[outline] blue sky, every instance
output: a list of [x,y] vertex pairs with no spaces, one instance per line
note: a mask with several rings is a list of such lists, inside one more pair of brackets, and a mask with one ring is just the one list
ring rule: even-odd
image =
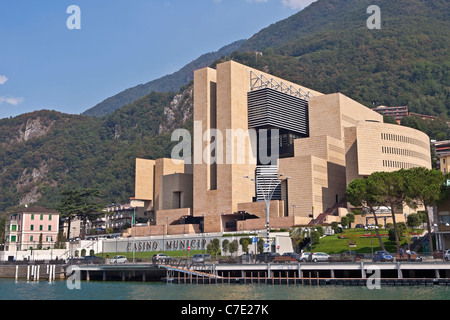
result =
[[[36,110],[47,109],[74,114],[79,114],[107,98],[127,88],[153,80],[176,71],[202,54],[218,50],[223,46],[240,39],[246,39],[271,24],[295,14],[314,0],[100,0],[0,0],[0,119]],[[67,21],[73,14],[66,11],[70,5],[77,5],[81,12],[81,29],[70,30],[67,26]]]

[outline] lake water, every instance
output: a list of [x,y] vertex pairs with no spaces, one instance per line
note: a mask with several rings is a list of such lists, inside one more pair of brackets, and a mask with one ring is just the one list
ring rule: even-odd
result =
[[296,285],[232,284],[168,284],[160,282],[90,282],[82,281],[79,289],[69,289],[65,280],[58,280],[51,283],[46,281],[30,282],[23,280],[16,282],[12,279],[0,279],[0,300],[179,300],[183,301],[206,300],[231,300],[235,301],[254,300],[274,301],[279,300],[409,300],[450,300],[450,286],[419,286],[407,287],[383,286],[379,289],[372,289],[362,286],[306,286]]

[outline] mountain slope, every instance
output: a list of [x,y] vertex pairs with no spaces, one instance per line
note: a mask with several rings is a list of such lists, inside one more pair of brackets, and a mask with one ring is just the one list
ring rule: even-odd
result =
[[149,82],[145,84],[141,84],[123,91],[107,99],[93,107],[83,112],[82,115],[89,116],[100,117],[110,113],[148,94],[153,91],[160,92],[176,92],[183,86],[193,80],[193,71],[200,68],[208,66],[216,60],[231,53],[239,48],[246,40],[240,40],[228,45],[215,52],[205,54],[188,64],[178,71],[174,73]]
[[[449,0],[383,0],[374,2],[370,0],[319,0],[297,14],[263,30],[250,39],[241,47],[240,52],[232,55],[232,59],[259,68],[266,68],[269,72],[325,93],[341,92],[366,105],[408,105],[413,112],[449,117],[450,113],[450,19]],[[369,16],[366,12],[368,5],[376,4],[381,8],[381,30],[369,30],[365,24]],[[247,50],[265,50],[262,57],[257,58]]]
[[0,211],[12,206],[34,203],[50,207],[56,205],[61,190],[65,188],[90,187],[100,189],[105,204],[127,201],[134,193],[135,157],[151,158],[170,157],[171,149],[170,132],[177,128],[190,127],[192,115],[192,87],[188,87],[177,93],[152,93],[102,118],[68,115],[52,111],[39,111],[0,121],[0,141],[6,141],[0,149]]
[[[385,0],[373,2],[368,0],[319,0],[306,9],[287,19],[264,29],[246,42],[240,51],[236,51],[222,59],[218,57],[215,63],[229,58],[324,93],[340,92],[364,104],[408,105],[413,112],[440,115],[443,126],[449,114],[450,100],[450,20],[448,6],[449,0]],[[170,141],[170,132],[179,127],[192,128],[192,85],[187,85],[175,93],[165,92],[153,92],[100,118],[83,116],[72,116],[50,111],[42,111],[0,121],[0,211],[8,207],[31,202],[51,207],[57,202],[61,188],[92,187],[102,190],[104,203],[127,201],[134,193],[134,166],[136,157],[150,158],[169,157],[174,143]],[[382,30],[368,30],[366,26],[367,15],[366,10],[369,4],[379,4],[382,14]],[[448,130],[439,128],[435,133],[450,139]],[[262,56],[253,51],[263,51]]]

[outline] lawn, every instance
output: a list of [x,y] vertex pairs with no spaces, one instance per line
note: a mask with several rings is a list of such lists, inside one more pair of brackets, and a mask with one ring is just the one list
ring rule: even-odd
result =
[[[320,252],[324,252],[330,254],[339,254],[348,251],[355,251],[361,253],[372,253],[370,232],[359,229],[350,229],[338,234],[321,238],[319,244],[313,244],[313,251]],[[379,231],[381,235],[386,235],[382,238],[386,250],[390,252],[396,252],[396,246],[395,241],[389,241],[388,236],[387,238],[388,231],[383,229]],[[373,251],[381,250],[381,247],[374,231],[373,234]],[[349,240],[353,242],[356,246],[352,247],[349,247]],[[363,237],[364,234],[370,236]],[[404,241],[399,244],[404,245]]]
[[[102,252],[104,253],[99,253],[95,255],[98,256],[105,258],[107,254],[111,258],[117,255],[122,255],[126,256],[128,260],[132,259],[133,257],[133,252]],[[134,257],[137,259],[151,259],[151,257],[155,254],[162,253],[162,251],[150,251],[142,252],[136,251]],[[188,254],[186,249],[182,251],[165,251],[164,253],[171,257],[183,258],[187,258]],[[199,254],[203,253],[202,251],[203,250],[190,250],[189,255],[191,257],[195,254]],[[205,252],[206,254],[206,249]]]

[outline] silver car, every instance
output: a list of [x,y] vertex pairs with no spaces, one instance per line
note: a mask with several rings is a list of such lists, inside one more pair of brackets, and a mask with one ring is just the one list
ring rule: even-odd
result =
[[314,262],[323,261],[327,262],[329,259],[329,255],[325,253],[321,252],[314,252],[312,256],[312,261]]
[[119,256],[114,256],[110,261],[110,263],[116,264],[121,263],[127,263],[128,261],[126,257],[122,255],[117,255]]
[[444,254],[444,261],[450,261],[450,250],[446,250]]

